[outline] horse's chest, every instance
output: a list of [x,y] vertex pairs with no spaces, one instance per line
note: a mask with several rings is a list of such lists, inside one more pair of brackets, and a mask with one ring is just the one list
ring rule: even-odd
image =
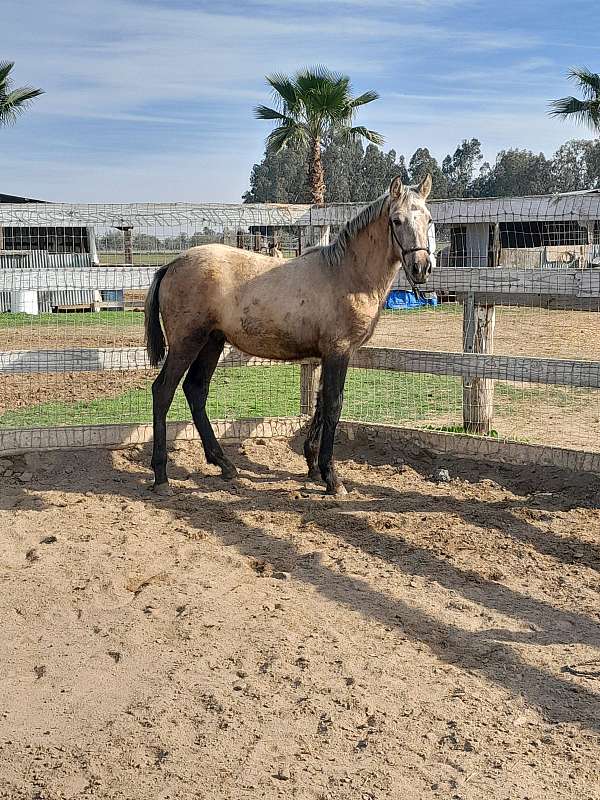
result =
[[348,323],[350,338],[359,346],[368,340],[372,335],[380,314],[379,304],[376,302],[363,302],[352,307],[348,316]]

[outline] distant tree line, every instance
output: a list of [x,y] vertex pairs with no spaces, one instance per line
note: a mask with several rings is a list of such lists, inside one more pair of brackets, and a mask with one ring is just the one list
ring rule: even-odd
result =
[[[463,142],[439,163],[426,147],[417,149],[408,161],[394,150],[385,152],[374,144],[368,144],[365,150],[361,142],[348,143],[333,139],[323,148],[322,159],[325,182],[325,202],[358,202],[374,199],[386,191],[392,178],[399,174],[407,183],[418,183],[428,171],[433,177],[432,198],[463,197],[517,196],[572,191],[600,187],[600,140],[571,140],[562,145],[551,158],[523,149],[509,149],[501,151],[493,164],[483,161],[480,140],[473,138]],[[309,203],[311,194],[306,167],[306,154],[301,147],[290,146],[277,153],[266,151],[262,161],[253,166],[250,177],[250,189],[242,196],[245,203],[268,202]]]
[[[155,235],[134,232],[132,240],[133,250],[137,252],[156,252],[160,251],[179,252],[188,248],[220,240],[222,235],[210,228],[205,226],[202,230],[189,234],[182,232],[178,234],[161,238]],[[124,240],[122,232],[116,230],[106,232],[96,237],[96,243],[97,249],[103,252],[124,252]]]

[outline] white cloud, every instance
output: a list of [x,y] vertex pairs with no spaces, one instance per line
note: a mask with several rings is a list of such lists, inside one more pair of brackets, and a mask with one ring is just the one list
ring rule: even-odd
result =
[[442,157],[464,137],[479,136],[490,159],[501,147],[520,146],[551,151],[562,141],[583,131],[547,118],[544,94],[564,71],[548,54],[544,32],[536,27],[511,30],[476,25],[470,12],[451,14],[452,23],[444,22],[443,8],[486,5],[472,0],[333,0],[325,7],[320,0],[258,0],[244,16],[244,4],[230,4],[231,13],[177,7],[130,0],[85,0],[74,13],[71,0],[4,0],[2,22],[5,56],[17,62],[16,81],[42,86],[47,92],[26,116],[44,135],[27,135],[27,120],[15,130],[2,133],[9,159],[3,158],[2,191],[58,199],[81,200],[239,200],[252,163],[259,158],[268,126],[252,119],[251,108],[268,97],[263,75],[274,71],[291,72],[302,66],[322,62],[353,77],[357,90],[379,88],[383,99],[364,109],[360,120],[385,134],[388,146],[408,155],[425,143]]
[[[411,67],[411,52],[424,56],[423,49],[444,43],[448,48],[477,51],[523,48],[538,40],[534,35],[451,29],[431,24],[344,15],[340,20],[334,13],[317,21],[300,13],[279,18],[225,14],[138,4],[122,0],[81,3],[75,16],[70,3],[59,0],[41,11],[39,2],[24,0],[15,16],[3,19],[6,39],[21,43],[12,48],[21,68],[36,64],[36,75],[27,79],[44,86],[50,95],[37,104],[41,113],[93,116],[142,113],[146,104],[195,102],[204,100],[257,102],[261,96],[263,74],[273,71],[292,71],[305,64],[326,60],[329,65],[365,80],[384,74],[393,65]],[[26,42],[19,35],[25,18],[33,21]],[[158,115],[149,113],[149,122]]]
[[492,162],[499,150],[517,147],[545,153],[548,157],[568,138],[585,138],[586,134],[581,127],[548,116],[546,100],[540,98],[524,97],[515,102],[509,97],[495,99],[493,95],[466,103],[463,97],[446,98],[442,95],[434,98],[416,96],[398,97],[397,104],[386,104],[370,110],[366,124],[386,132],[386,147],[393,148],[409,157],[418,147],[427,146],[438,159],[453,151],[462,139],[476,137],[482,142],[485,158]]

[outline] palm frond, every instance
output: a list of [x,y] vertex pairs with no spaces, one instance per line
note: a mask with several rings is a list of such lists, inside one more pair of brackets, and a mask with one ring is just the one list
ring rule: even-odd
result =
[[587,99],[600,99],[600,75],[591,71],[587,67],[571,68],[568,74],[569,78],[575,81]]
[[581,100],[575,97],[569,96],[557,100],[550,103],[550,115],[558,117],[573,117],[580,123],[598,127],[600,123],[600,98],[597,100]]
[[4,96],[3,101],[5,103],[9,103],[17,106],[26,103],[45,93],[43,90],[25,86],[14,90]]
[[254,108],[254,115],[256,119],[267,120],[280,120],[291,121],[291,118],[287,115],[279,111],[263,105],[260,105]]
[[7,84],[10,73],[14,66],[14,62],[2,61],[0,63],[0,88]]
[[379,146],[383,145],[385,141],[384,136],[363,126],[349,126],[340,129],[339,134],[344,140],[352,142],[359,141],[363,138],[370,142]]
[[296,82],[307,110],[307,116],[316,114],[328,116],[332,118],[339,118],[345,111],[351,98],[350,89],[350,79],[346,76],[331,72],[322,66],[312,70],[307,70],[297,75]]
[[351,107],[354,108],[372,102],[380,97],[379,93],[373,90],[369,90],[358,97],[352,99],[350,103]]
[[349,87],[349,78],[341,73],[335,72],[322,65],[318,65],[312,68],[306,68],[296,74],[296,83],[298,87],[304,91],[314,91],[325,85],[332,84],[337,84],[344,81]]
[[280,73],[276,73],[266,77],[267,82],[270,84],[273,90],[275,99],[282,103],[283,107],[291,111],[297,107],[298,101],[298,88],[294,81],[288,77]]
[[266,148],[268,152],[276,153],[288,146],[297,145],[301,146],[306,144],[309,137],[307,132],[303,125],[294,124],[292,120],[291,124],[284,123],[273,130],[266,139]]
[[35,89],[31,87],[22,87],[4,95],[0,94],[0,125],[7,125],[14,124],[19,114],[23,112],[34,98],[39,96],[44,93],[42,89]]

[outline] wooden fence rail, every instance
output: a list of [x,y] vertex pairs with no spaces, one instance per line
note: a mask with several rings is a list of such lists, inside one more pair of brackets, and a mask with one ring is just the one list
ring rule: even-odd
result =
[[[441,268],[435,270],[428,284],[430,291],[458,294],[477,293],[487,298],[497,294],[508,296],[528,295],[590,299],[600,298],[600,269],[573,270],[567,269]],[[0,269],[0,291],[87,289],[114,290],[147,289],[158,266],[144,266],[46,269]],[[411,288],[400,275],[396,285],[400,288]]]
[[[600,388],[600,362],[461,353],[409,350],[381,347],[365,346],[356,353],[351,362],[351,367],[358,368],[461,377],[468,380],[480,379],[592,388]],[[145,349],[141,347],[115,348],[0,351],[0,374],[12,374],[139,370],[150,369]],[[249,356],[229,347],[219,362],[220,367],[239,367],[272,366],[278,362]],[[299,362],[303,365],[316,366],[316,361]]]

